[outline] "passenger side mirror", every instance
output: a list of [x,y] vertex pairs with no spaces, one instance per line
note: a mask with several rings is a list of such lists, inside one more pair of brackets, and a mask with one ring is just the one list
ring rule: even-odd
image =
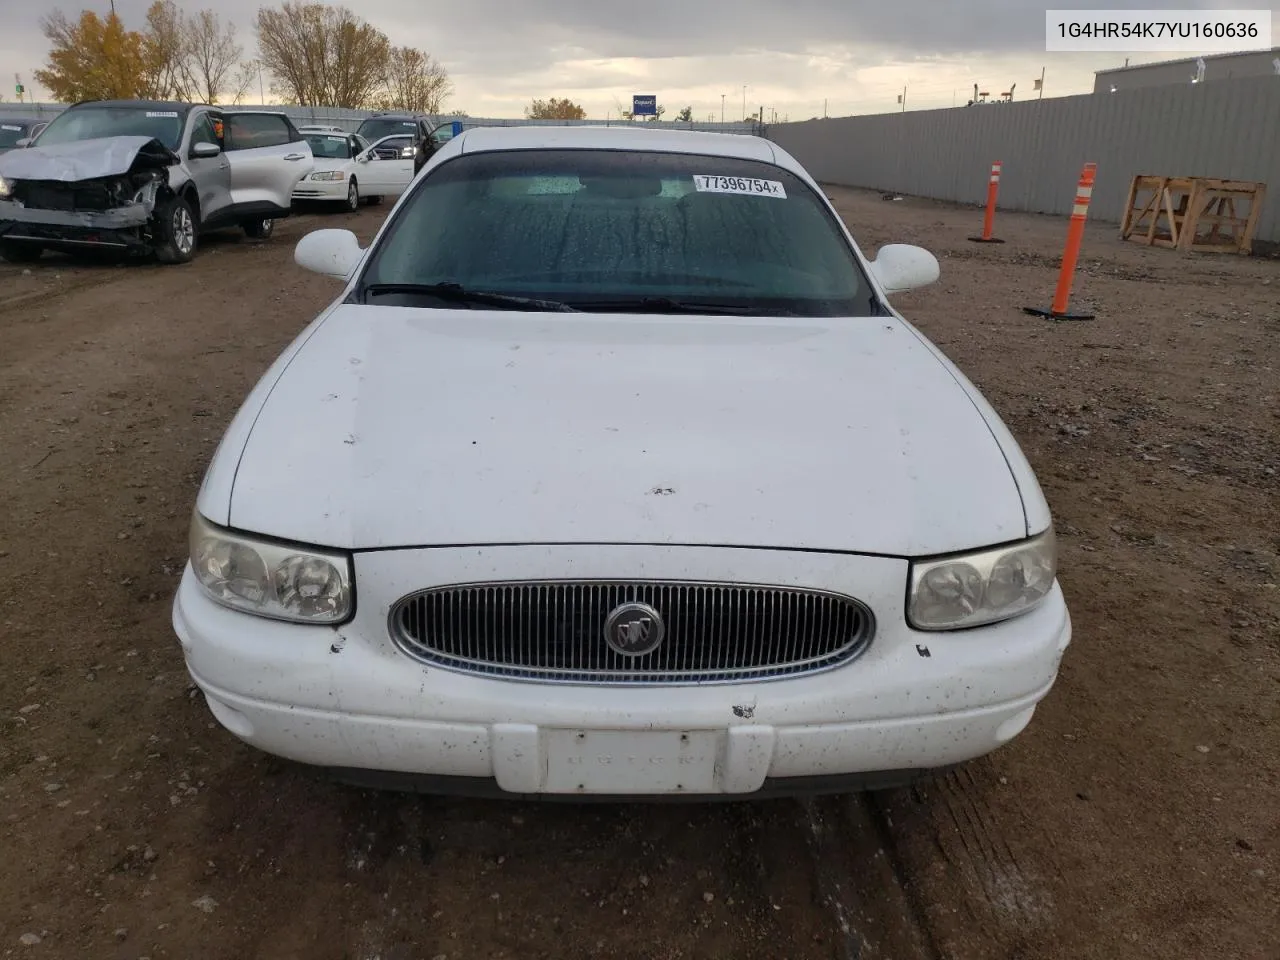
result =
[[193,158],[199,158],[206,159],[216,157],[221,153],[221,148],[216,144],[208,142],[198,142],[193,144],[190,151]]
[[311,232],[302,238],[295,249],[295,262],[303,268],[322,275],[345,281],[359,264],[364,252],[355,234],[349,230],[337,229],[322,229]]
[[20,148],[24,148],[30,146],[32,142],[32,138],[22,138],[18,139],[15,143],[15,147]]
[[926,286],[936,281],[940,275],[939,263],[932,253],[919,246],[903,244],[888,244],[880,248],[876,257],[870,265],[872,271],[888,295]]

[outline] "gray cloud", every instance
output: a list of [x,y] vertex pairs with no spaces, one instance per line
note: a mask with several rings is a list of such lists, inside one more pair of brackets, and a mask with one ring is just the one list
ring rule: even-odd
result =
[[[1019,57],[1044,59],[1044,5],[1021,0],[899,0],[893,3],[859,3],[841,0],[738,0],[734,5],[686,0],[648,0],[641,4],[616,0],[436,0],[428,6],[419,0],[348,0],[349,5],[399,43],[421,47],[436,56],[458,80],[460,101],[507,103],[568,91],[598,91],[602,112],[618,91],[660,86],[680,100],[697,92],[718,105],[718,87],[731,94],[746,79],[781,102],[791,89],[799,101],[828,86],[848,88],[878,65],[918,65],[922,74],[938,63],[951,72],[938,83],[949,88],[953,76]],[[29,73],[43,61],[38,16],[53,4],[0,0],[0,23],[5,23],[0,58]],[[257,53],[251,26],[260,3],[255,0],[178,0],[186,8],[213,6],[239,26],[248,57]],[[1087,9],[1100,6],[1134,10],[1152,7],[1153,0],[1047,0],[1053,7]],[[130,26],[141,26],[149,0],[116,0],[117,9]],[[1202,9],[1258,6],[1233,0],[1181,0],[1176,7]],[[1056,62],[1094,70],[1093,59],[1080,57]],[[70,0],[62,8],[77,11],[83,0]]]

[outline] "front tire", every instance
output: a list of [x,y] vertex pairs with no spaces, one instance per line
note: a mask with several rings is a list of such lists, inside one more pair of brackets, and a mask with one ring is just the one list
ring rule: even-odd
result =
[[256,240],[267,240],[273,235],[275,220],[270,218],[260,220],[250,222],[243,224],[243,230],[248,238]]
[[187,263],[193,259],[197,244],[197,221],[190,204],[185,198],[177,196],[163,206],[157,217],[155,250],[157,261],[170,264]]
[[36,245],[9,241],[5,242],[0,241],[0,258],[12,264],[23,264],[35,262],[41,257],[44,251],[42,247]]
[[349,182],[349,186],[345,203],[345,209],[350,212],[354,212],[358,211],[360,204],[360,196],[356,179],[353,177]]

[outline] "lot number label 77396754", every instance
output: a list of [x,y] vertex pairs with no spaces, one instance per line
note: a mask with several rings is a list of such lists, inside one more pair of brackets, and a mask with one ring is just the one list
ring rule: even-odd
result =
[[696,191],[702,192],[759,195],[786,199],[786,194],[782,182],[763,179],[728,176],[694,175],[693,180]]

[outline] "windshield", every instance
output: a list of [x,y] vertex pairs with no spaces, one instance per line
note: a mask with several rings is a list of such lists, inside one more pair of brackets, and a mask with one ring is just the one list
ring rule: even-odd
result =
[[29,125],[21,123],[14,123],[0,122],[0,149],[15,147],[18,140],[22,139],[27,136],[27,132]]
[[356,132],[371,143],[381,138],[395,134],[407,134],[411,136],[416,135],[417,122],[411,119],[379,118],[369,118],[362,122]]
[[133,107],[83,106],[68,109],[53,119],[38,138],[38,146],[45,146],[99,138],[121,136],[144,136],[156,138],[169,149],[176,151],[180,145],[186,112],[159,107],[152,109]]
[[[360,286],[456,284],[469,291],[559,301],[584,309],[625,310],[661,298],[763,315],[868,316],[876,310],[872,292],[838,223],[815,192],[793,175],[769,163],[713,156],[596,150],[518,151],[467,154],[437,167],[407,198],[373,252]],[[376,302],[417,304],[408,294]]]
[[305,137],[312,150],[314,157],[330,159],[349,159],[352,154],[350,143],[346,135],[328,134],[317,134],[307,133]]

